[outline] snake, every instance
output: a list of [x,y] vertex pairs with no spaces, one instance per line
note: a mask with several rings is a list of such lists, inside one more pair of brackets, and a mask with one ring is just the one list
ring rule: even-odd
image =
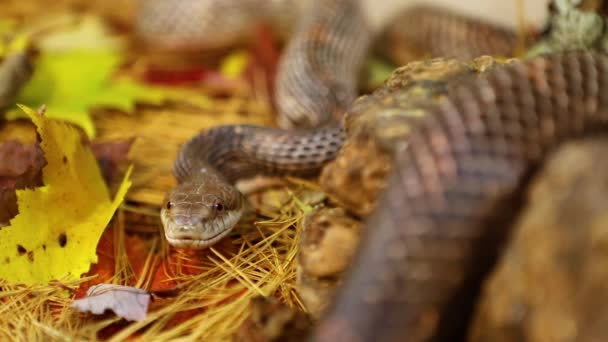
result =
[[[510,219],[521,205],[521,188],[545,155],[562,142],[595,130],[608,120],[608,56],[589,52],[565,52],[532,58],[492,69],[479,78],[475,77],[460,79],[451,84],[445,97],[428,104],[427,114],[416,122],[407,138],[396,142],[392,154],[393,164],[388,183],[366,225],[355,259],[333,304],[309,337],[314,341],[415,341],[464,339],[468,320],[473,309],[472,299],[508,236]],[[233,185],[236,180],[259,174],[313,176],[329,161],[335,158],[344,142],[345,132],[340,117],[356,97],[356,76],[379,29],[369,21],[358,1],[325,0],[307,8],[284,51],[276,82],[276,100],[281,128],[235,125],[221,126],[199,133],[180,148],[173,170],[179,184],[168,192],[161,213],[166,238],[174,247],[207,248],[227,235],[242,215],[245,198]],[[172,47],[187,44],[188,34],[204,32],[195,27],[182,34],[184,13],[200,11],[216,19],[200,1],[183,0],[176,2],[149,0],[140,17],[140,31],[151,40],[159,38]],[[243,0],[245,4],[255,7],[252,0]],[[222,1],[213,6],[230,6]]]

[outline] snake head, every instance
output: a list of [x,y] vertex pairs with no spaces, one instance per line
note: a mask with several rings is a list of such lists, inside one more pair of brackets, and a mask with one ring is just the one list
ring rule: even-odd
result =
[[212,179],[213,180],[189,181],[180,184],[168,192],[161,210],[161,217],[166,238],[171,245],[180,248],[204,249],[219,241],[229,233],[242,216],[245,199],[239,191],[229,184]]

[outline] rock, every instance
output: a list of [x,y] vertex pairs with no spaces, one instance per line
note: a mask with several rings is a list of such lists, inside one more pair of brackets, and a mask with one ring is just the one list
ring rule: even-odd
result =
[[[392,161],[389,156],[397,149],[408,148],[401,143],[430,108],[443,98],[451,87],[459,85],[457,81],[479,76],[500,63],[486,55],[467,63],[451,59],[436,59],[410,63],[396,70],[380,89],[369,95],[361,97],[351,106],[345,118],[347,141],[336,160],[325,167],[320,178],[321,185],[328,194],[347,210],[343,211],[325,209],[309,215],[305,222],[297,280],[298,294],[313,317],[319,317],[332,298],[336,288],[339,284],[344,270],[348,266],[357,246],[360,221],[371,213],[376,204],[377,197],[385,187]],[[348,216],[347,212],[357,216],[357,220]]]
[[603,1],[595,0],[580,0],[576,1],[570,0],[553,0],[550,7],[551,12],[549,20],[549,30],[545,33],[541,39],[534,44],[527,53],[529,57],[545,54],[563,51],[584,50],[594,50],[606,53],[608,50],[608,34],[606,31],[606,6]]
[[325,167],[320,178],[320,183],[324,190],[351,212],[365,218],[374,208],[377,197],[385,185],[391,162],[389,158],[390,152],[403,147],[400,143],[427,112],[430,106],[441,100],[450,87],[458,83],[449,81],[474,77],[498,64],[492,57],[484,56],[467,63],[451,59],[435,59],[410,63],[396,70],[380,89],[369,95],[360,97],[350,108],[345,118],[345,125],[347,133],[347,142],[336,159]]
[[608,161],[605,157],[608,153],[608,139],[594,139],[565,145],[552,156],[542,171],[533,181],[526,208],[517,222],[510,242],[497,266],[485,284],[470,334],[470,341],[535,341],[608,341]]
[[303,336],[307,334],[312,325],[311,321],[303,312],[289,307],[272,297],[256,297],[251,300],[252,315],[246,319],[239,328],[234,336],[233,341],[252,342],[280,341],[301,341]]
[[388,154],[383,151],[374,140],[365,139],[347,143],[341,150],[337,158],[324,168],[320,178],[320,182],[326,191],[343,206],[359,216],[365,217],[372,212],[378,195],[385,186],[391,162]]
[[303,223],[304,228],[300,245],[300,252],[298,256],[297,279],[296,287],[299,295],[307,310],[313,317],[318,318],[332,298],[335,291],[340,282],[342,273],[349,266],[359,241],[360,223],[350,217],[341,209],[335,209],[321,208],[307,215]]

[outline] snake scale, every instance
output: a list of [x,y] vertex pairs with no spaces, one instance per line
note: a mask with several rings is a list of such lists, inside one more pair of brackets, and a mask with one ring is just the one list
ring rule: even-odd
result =
[[[608,119],[608,57],[582,51],[539,57],[494,68],[480,77],[459,79],[450,84],[446,98],[428,104],[428,114],[416,122],[407,138],[395,142],[393,157],[394,162],[387,188],[370,218],[352,267],[333,305],[312,334],[314,341],[379,341],[458,340],[464,338],[474,296],[508,234],[510,219],[521,204],[521,187],[546,153],[560,143],[601,127]],[[354,98],[356,75],[375,33],[367,24],[357,1],[329,0],[310,9],[288,45],[280,67],[277,85],[277,100],[283,127],[308,127],[291,131],[240,125],[219,127],[200,133],[183,146],[175,163],[175,174],[179,183],[168,195],[162,216],[168,241],[177,246],[204,248],[222,238],[239,219],[244,198],[232,185],[235,180],[257,174],[292,174],[307,176],[316,174],[325,163],[336,156],[344,139],[343,127],[336,119]],[[147,31],[154,26],[150,23],[159,13],[149,9],[143,17]]]

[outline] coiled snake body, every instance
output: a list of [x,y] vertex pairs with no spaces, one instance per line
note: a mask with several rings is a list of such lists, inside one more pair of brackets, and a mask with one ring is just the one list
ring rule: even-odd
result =
[[[495,68],[480,78],[464,78],[451,84],[444,99],[429,104],[429,114],[418,120],[406,139],[394,143],[394,164],[387,188],[369,220],[352,268],[334,304],[313,334],[313,340],[324,341],[421,340],[462,338],[471,307],[470,299],[507,233],[508,218],[519,204],[513,198],[524,177],[548,151],[562,141],[576,137],[608,119],[608,58],[603,55],[576,52],[542,57]],[[167,206],[162,212],[166,235],[171,243],[181,246],[206,247],[225,235],[240,216],[243,199],[231,184],[234,180],[258,173],[312,175],[336,155],[343,141],[344,131],[331,116],[344,110],[355,95],[355,76],[373,36],[356,1],[329,0],[313,10],[287,48],[277,84],[279,109],[286,111],[282,121],[284,126],[321,126],[294,131],[238,125],[220,127],[198,134],[182,148],[175,164],[175,172],[180,184],[168,194]]]

